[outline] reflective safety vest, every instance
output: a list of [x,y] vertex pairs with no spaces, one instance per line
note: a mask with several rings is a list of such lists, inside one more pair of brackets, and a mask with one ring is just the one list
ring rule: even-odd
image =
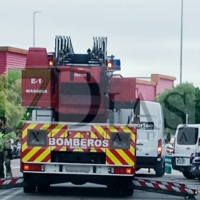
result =
[[10,139],[13,139],[15,142],[18,138],[13,130],[12,132],[5,134],[4,135],[1,131],[0,134],[0,152],[1,152],[5,149],[11,149],[11,143]]

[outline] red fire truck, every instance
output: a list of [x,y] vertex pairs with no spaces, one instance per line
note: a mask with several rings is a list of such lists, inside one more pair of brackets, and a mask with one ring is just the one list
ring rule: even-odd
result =
[[120,69],[120,60],[113,57],[115,56],[107,56],[107,38],[103,37],[99,38],[93,38],[93,45],[92,49],[88,49],[85,54],[75,54],[70,37],[60,36],[56,36],[55,41],[55,52],[47,53],[46,48],[30,48],[28,52],[26,66],[22,73],[22,106],[31,110],[29,120],[24,123],[22,131],[21,166],[21,170],[24,180],[24,192],[35,192],[37,187],[38,191],[47,191],[51,184],[70,182],[77,184],[83,184],[87,182],[103,184],[116,192],[120,192],[124,195],[128,196],[133,194],[132,180],[135,174],[136,164],[136,129],[132,123],[139,120],[139,102],[136,96],[136,78],[124,78],[119,75],[113,73]]

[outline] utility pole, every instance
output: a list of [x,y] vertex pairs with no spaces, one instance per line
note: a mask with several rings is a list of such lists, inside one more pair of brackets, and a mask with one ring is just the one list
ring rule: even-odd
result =
[[182,44],[183,30],[183,0],[181,0],[181,39],[180,54],[180,85],[182,82]]
[[35,15],[36,13],[40,13],[42,11],[34,11],[33,14],[33,47],[35,47]]

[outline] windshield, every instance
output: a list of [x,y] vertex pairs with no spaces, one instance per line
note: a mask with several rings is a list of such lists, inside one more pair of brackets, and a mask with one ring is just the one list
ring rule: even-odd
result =
[[198,133],[198,128],[190,127],[181,127],[183,128],[179,128],[178,133],[177,140],[177,144],[182,145],[195,145],[197,143]]

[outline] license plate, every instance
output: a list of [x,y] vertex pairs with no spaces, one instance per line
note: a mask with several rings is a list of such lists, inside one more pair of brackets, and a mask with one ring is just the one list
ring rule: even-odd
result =
[[177,160],[177,164],[185,164],[185,159],[183,158],[178,158]]
[[74,173],[72,172],[78,173],[76,172],[89,173],[90,171],[90,167],[88,166],[81,166],[72,165],[68,166],[65,166],[65,171],[67,172],[71,172]]

